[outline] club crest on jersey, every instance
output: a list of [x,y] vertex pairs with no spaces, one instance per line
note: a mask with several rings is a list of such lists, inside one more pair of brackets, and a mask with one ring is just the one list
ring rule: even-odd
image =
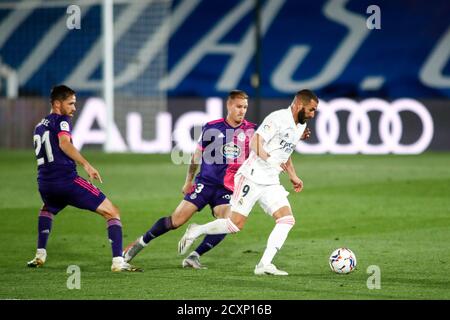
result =
[[244,142],[246,138],[246,134],[244,132],[240,132],[237,136],[237,139],[242,142]]
[[265,125],[264,125],[263,129],[265,129],[263,130],[267,132],[271,131],[271,126],[267,124]]
[[60,124],[60,129],[63,131],[70,131],[69,125],[67,121],[62,121]]
[[230,159],[234,159],[238,158],[241,154],[241,148],[233,143],[234,142],[229,142],[231,143],[225,144],[222,148],[222,155],[226,158]]

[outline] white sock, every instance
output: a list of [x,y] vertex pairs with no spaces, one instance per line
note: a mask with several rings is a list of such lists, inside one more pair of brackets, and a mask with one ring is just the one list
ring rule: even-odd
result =
[[115,264],[122,264],[124,262],[124,258],[120,256],[116,256],[118,257],[113,257],[112,259],[112,263]]
[[209,223],[203,225],[199,225],[198,229],[194,229],[192,233],[195,238],[196,238],[203,234],[224,234],[235,233],[241,230],[228,218],[226,219],[217,219]]
[[260,261],[261,264],[266,265],[271,264],[274,257],[278,251],[283,245],[287,237],[289,232],[292,228],[295,223],[295,218],[291,215],[285,216],[276,220],[276,224],[268,239],[266,248],[262,257]]
[[44,248],[38,248],[36,252],[36,256],[34,256],[40,259],[44,262],[46,261],[46,255],[47,257],[46,249]]

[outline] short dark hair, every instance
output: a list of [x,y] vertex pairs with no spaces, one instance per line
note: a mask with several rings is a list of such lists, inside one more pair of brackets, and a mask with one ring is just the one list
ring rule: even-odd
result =
[[318,99],[318,98],[314,93],[314,92],[308,89],[304,89],[299,91],[296,93],[296,98],[300,99],[303,104],[307,104],[312,100],[313,100],[317,103],[319,102]]
[[63,101],[70,97],[71,96],[76,94],[76,92],[72,89],[64,85],[57,85],[52,88],[50,98],[52,104],[55,100]]
[[236,99],[234,98],[248,99],[248,95],[244,91],[240,90],[233,90],[229,92],[228,99]]

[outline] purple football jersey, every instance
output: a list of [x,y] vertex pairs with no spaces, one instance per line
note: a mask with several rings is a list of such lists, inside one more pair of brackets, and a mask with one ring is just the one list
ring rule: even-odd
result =
[[60,181],[73,180],[77,175],[75,162],[62,151],[59,146],[59,135],[67,135],[71,138],[71,117],[51,113],[40,121],[35,128],[33,138],[35,151],[37,160],[38,172],[38,182],[56,182]]
[[198,146],[202,151],[202,160],[201,169],[197,177],[205,181],[216,184],[222,185],[228,190],[233,191],[234,187],[234,175],[242,164],[248,157],[250,152],[249,143],[256,129],[256,124],[244,120],[241,125],[235,128],[228,124],[225,118],[209,122],[203,126]]

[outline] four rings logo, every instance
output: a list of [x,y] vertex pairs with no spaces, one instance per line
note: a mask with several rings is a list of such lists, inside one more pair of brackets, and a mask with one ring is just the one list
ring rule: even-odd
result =
[[[432,117],[424,105],[414,99],[399,99],[389,103],[383,100],[375,98],[368,99],[358,102],[345,98],[339,98],[328,102],[320,101],[314,132],[318,139],[318,143],[307,143],[300,141],[295,150],[302,153],[323,153],[327,152],[337,154],[354,154],[358,153],[369,154],[385,154],[389,153],[400,154],[418,154],[427,149],[433,137],[434,129]],[[401,139],[404,132],[404,125],[400,112],[409,112],[414,114],[420,119],[422,127],[420,137],[411,143],[405,144],[401,143]],[[379,112],[378,131],[381,143],[369,143],[372,132],[377,128],[372,128],[368,112]],[[338,143],[342,123],[336,114],[340,111],[349,112],[346,125],[349,142],[345,143]]]

